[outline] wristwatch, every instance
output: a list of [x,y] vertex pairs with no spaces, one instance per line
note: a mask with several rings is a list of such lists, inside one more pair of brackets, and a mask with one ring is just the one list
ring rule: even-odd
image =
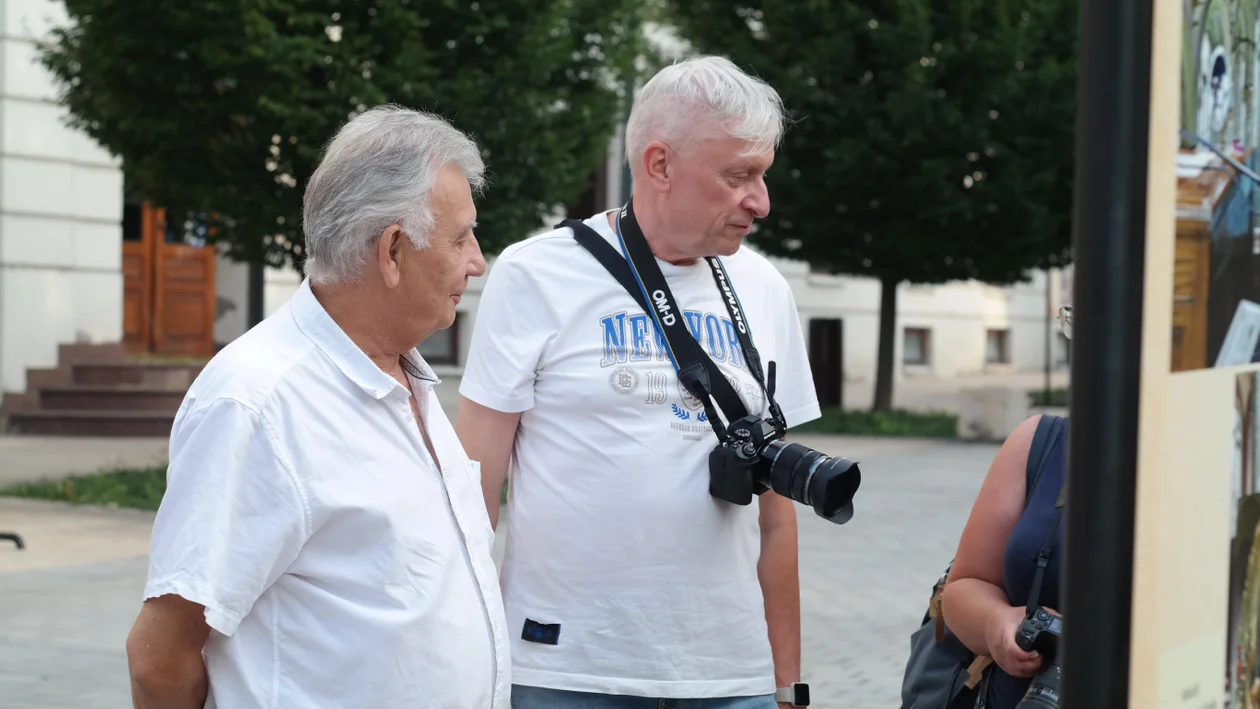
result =
[[798,707],[806,707],[810,705],[809,685],[805,683],[798,682],[786,687],[776,689],[775,701],[779,703],[785,703],[791,706]]

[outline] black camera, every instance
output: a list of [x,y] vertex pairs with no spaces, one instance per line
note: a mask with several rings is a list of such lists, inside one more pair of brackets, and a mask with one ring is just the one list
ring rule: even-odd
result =
[[750,505],[753,495],[771,489],[778,494],[813,508],[818,515],[837,524],[845,524],[853,515],[852,500],[860,484],[860,469],[855,461],[844,457],[832,458],[800,444],[783,440],[785,427],[752,415],[732,421],[727,430],[728,437],[710,453],[710,494],[719,499],[739,505]]
[[1057,652],[1062,626],[1062,618],[1039,607],[1025,619],[1017,630],[1015,639],[1018,646],[1025,651],[1039,653],[1043,660],[1042,670],[1034,676],[1024,696],[1015,709],[1053,709],[1059,706],[1061,671],[1057,661]]

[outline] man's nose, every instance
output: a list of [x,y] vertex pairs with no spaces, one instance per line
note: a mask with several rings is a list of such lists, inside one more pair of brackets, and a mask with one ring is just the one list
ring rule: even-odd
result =
[[478,277],[484,274],[486,270],[486,263],[478,242],[477,242],[474,236],[473,243],[473,247],[475,250],[475,254],[469,266],[469,275],[472,277]]
[[757,219],[762,219],[769,215],[770,209],[770,201],[768,191],[764,181],[758,180],[756,187],[744,198],[742,206]]

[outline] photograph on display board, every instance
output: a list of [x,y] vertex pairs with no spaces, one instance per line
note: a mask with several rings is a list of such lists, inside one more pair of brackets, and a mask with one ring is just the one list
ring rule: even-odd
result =
[[1230,533],[1230,572],[1228,610],[1226,665],[1226,706],[1230,709],[1260,709],[1260,659],[1256,650],[1260,640],[1260,494],[1256,494],[1256,474],[1260,466],[1260,428],[1257,421],[1260,410],[1260,376],[1254,371],[1237,376],[1235,389]]
[[1178,153],[1171,371],[1177,372],[1260,363],[1260,194],[1260,68],[1260,0],[1184,0],[1180,149]]

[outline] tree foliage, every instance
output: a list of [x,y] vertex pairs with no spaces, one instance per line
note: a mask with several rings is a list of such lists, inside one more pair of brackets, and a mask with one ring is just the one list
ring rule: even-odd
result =
[[897,283],[939,283],[966,278],[1005,284],[1026,279],[1029,269],[1065,265],[1069,260],[1076,91],[1076,3],[1057,0],[900,0],[884,3],[838,0],[670,0],[670,17],[697,51],[724,55],[770,82],[782,96],[793,121],[767,181],[774,206],[751,240],[769,253],[804,260],[832,272],[879,278],[883,285],[880,366],[875,408],[889,407]]
[[492,197],[479,203],[480,241],[489,253],[540,228],[546,215],[577,196],[601,161],[622,109],[623,82],[632,79],[634,58],[642,51],[633,0],[182,0],[175,2],[64,0],[70,20],[41,47],[41,61],[58,79],[72,122],[121,159],[129,190],[178,214],[208,214],[216,236],[237,259],[301,264],[301,194],[327,140],[353,114],[386,102],[437,112],[474,137],[484,151]]

